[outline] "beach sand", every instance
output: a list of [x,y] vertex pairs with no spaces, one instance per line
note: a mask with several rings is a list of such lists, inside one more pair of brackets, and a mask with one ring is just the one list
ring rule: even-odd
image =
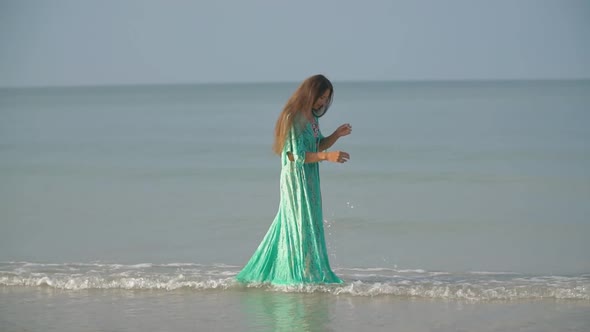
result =
[[357,296],[314,293],[286,293],[261,289],[217,290],[197,291],[188,289],[171,291],[157,290],[84,290],[80,291],[62,290],[45,287],[0,287],[0,327],[3,332],[47,331],[75,332],[96,331],[406,331],[413,332],[430,331],[590,331],[590,303],[586,301],[535,300],[527,301],[455,301],[385,296]]

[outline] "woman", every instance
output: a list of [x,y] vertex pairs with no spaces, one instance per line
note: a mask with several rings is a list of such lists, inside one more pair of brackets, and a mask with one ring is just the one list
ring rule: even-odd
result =
[[318,118],[325,114],[331,103],[333,96],[333,88],[331,82],[322,75],[316,75],[306,79],[288,100],[276,123],[273,151],[281,156],[282,166],[280,180],[280,203],[278,212],[266,235],[248,263],[237,276],[237,280],[243,282],[266,282],[274,284],[327,283],[343,283],[330,268],[325,242],[318,161],[326,161],[344,163],[349,159],[349,153],[338,151],[326,152],[338,139],[351,133],[351,127],[348,123],[341,126],[331,135],[325,138],[320,132]]

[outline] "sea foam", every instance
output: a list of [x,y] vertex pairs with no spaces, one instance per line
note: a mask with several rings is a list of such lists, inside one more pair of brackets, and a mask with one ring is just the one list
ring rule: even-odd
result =
[[250,288],[257,288],[269,291],[297,293],[324,293],[336,295],[361,296],[388,296],[478,301],[495,300],[552,299],[590,301],[590,276],[586,274],[571,276],[557,276],[525,275],[509,272],[474,272],[456,273],[418,269],[364,268],[343,268],[334,270],[344,280],[343,284],[298,285],[284,286],[257,283],[243,284],[236,281],[234,277],[239,271],[239,267],[225,264],[206,265],[187,263],[154,264],[150,263],[127,265],[122,264],[86,263],[48,264],[21,262],[0,262],[0,286],[43,287],[75,291],[95,289],[152,290],[172,291],[177,290],[195,291],[208,290],[226,290]]

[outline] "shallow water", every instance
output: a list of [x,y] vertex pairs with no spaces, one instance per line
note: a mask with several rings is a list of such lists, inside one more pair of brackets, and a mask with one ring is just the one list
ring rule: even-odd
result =
[[320,123],[324,136],[346,121],[353,125],[353,134],[340,140],[335,147],[351,153],[351,160],[345,165],[321,164],[325,225],[331,265],[347,283],[333,287],[316,286],[285,289],[239,286],[232,278],[252,254],[277,212],[279,161],[270,151],[274,121],[296,84],[257,84],[28,89],[0,89],[0,321],[4,329],[19,331],[36,330],[43,325],[47,331],[136,330],[165,326],[173,316],[177,331],[202,326],[230,330],[279,330],[294,317],[321,330],[397,329],[413,331],[480,330],[583,331],[588,329],[589,278],[590,190],[590,81],[534,81],[530,82],[499,82],[335,83],[335,103]]
[[590,326],[589,316],[590,308],[589,302],[549,300],[496,301],[486,302],[452,301],[383,296],[361,297],[342,295],[337,296],[321,293],[285,293],[256,289],[196,292],[183,290],[167,291],[137,291],[117,289],[99,290],[66,291],[49,288],[0,287],[0,324],[4,331],[161,331],[213,330],[220,331],[357,331],[361,330],[380,331],[402,330],[411,332],[436,331],[587,331]]

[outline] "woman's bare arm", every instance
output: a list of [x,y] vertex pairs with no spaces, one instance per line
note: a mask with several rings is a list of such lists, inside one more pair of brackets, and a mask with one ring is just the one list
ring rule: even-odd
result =
[[334,133],[324,138],[319,142],[319,151],[324,151],[328,149],[333,145],[335,144],[339,137]]
[[[305,159],[304,163],[311,163],[323,161],[327,161],[334,162],[343,163],[349,160],[350,157],[348,153],[341,151],[333,151],[327,152],[321,151],[323,152],[306,152]],[[293,155],[289,152],[287,153],[289,161],[294,161]]]
[[319,150],[322,151],[329,149],[340,137],[345,136],[350,134],[352,129],[350,125],[351,124],[343,124],[335,130],[332,134],[328,136],[323,138],[319,143]]

